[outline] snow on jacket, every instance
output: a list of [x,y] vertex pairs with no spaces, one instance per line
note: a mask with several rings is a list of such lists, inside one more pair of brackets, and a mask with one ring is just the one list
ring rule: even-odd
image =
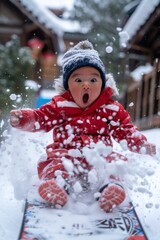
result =
[[45,104],[38,109],[22,109],[23,118],[22,118],[19,126],[17,127],[26,131],[34,132],[42,130],[47,132],[53,129],[53,143],[47,146],[47,150],[48,156],[52,149],[81,149],[85,146],[89,146],[90,143],[95,142],[101,141],[108,146],[112,146],[112,142],[111,137],[112,137],[118,142],[126,140],[129,149],[134,152],[139,152],[143,144],[147,142],[146,137],[139,132],[136,127],[131,123],[129,114],[125,110],[121,104],[111,98],[113,92],[112,88],[108,86],[102,92],[100,96],[92,105],[85,109],[81,109],[74,101],[69,91],[67,91],[60,95],[55,96],[49,103]]

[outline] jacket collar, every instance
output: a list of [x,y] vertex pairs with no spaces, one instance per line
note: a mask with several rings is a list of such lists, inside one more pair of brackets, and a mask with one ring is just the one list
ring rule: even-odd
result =
[[[79,111],[82,113],[80,114],[86,115],[94,111],[103,105],[107,103],[113,94],[112,88],[108,87],[106,87],[101,93],[99,97],[93,104],[88,107],[89,108],[83,109],[79,108]],[[69,101],[74,102],[74,101],[69,91],[67,91],[63,93],[62,97]]]

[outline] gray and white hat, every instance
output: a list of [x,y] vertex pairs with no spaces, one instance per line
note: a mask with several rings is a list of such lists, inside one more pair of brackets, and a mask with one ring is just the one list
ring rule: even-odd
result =
[[106,76],[104,64],[103,63],[99,57],[99,56],[98,52],[94,49],[92,43],[91,43],[87,40],[80,42],[72,48],[65,53],[62,59],[62,64],[63,84],[65,89],[68,90],[68,81],[69,77],[73,71],[79,68],[87,66],[90,66],[95,68],[100,72],[102,80],[102,90],[105,86],[106,80]]

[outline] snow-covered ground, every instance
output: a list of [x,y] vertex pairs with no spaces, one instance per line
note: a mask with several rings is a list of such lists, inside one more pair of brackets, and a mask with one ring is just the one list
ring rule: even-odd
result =
[[[3,133],[8,137],[5,143],[0,150],[0,240],[16,240],[19,233],[23,212],[24,199],[31,183],[32,176],[36,175],[36,168],[37,162],[40,157],[45,151],[45,147],[51,140],[51,133],[23,133],[14,129],[8,134],[7,132]],[[160,216],[160,186],[159,182],[160,168],[160,129],[155,129],[149,130],[143,132],[147,137],[149,141],[156,144],[158,151],[155,158],[148,156],[130,153],[129,150],[123,153],[128,156],[129,162],[124,166],[124,170],[119,164],[119,169],[121,170],[123,177],[125,177],[133,203],[137,206],[136,208],[140,218],[144,224],[149,240],[156,240],[160,239],[160,232],[159,228]],[[116,145],[115,145],[115,150],[122,151]]]

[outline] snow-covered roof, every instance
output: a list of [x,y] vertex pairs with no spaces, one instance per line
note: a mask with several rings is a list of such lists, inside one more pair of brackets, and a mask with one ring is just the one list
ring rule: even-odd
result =
[[40,4],[38,0],[11,0],[15,5],[17,1],[18,2],[23,6],[25,7],[27,11],[31,12],[34,17],[36,17],[41,24],[45,25],[45,27],[49,29],[55,33],[59,36],[62,36],[64,32],[73,32],[80,31],[80,27],[78,23],[76,22],[66,20],[58,18],[58,17],[47,8],[48,7],[41,4]]
[[53,0],[37,0],[39,4],[43,5],[44,6],[48,7],[52,9],[68,9],[68,10],[73,8],[73,6],[74,0],[59,0],[61,1]]
[[122,31],[127,33],[129,37],[126,41],[130,40],[136,33],[149,17],[153,12],[158,5],[159,3],[160,5],[160,0],[152,0],[150,1],[146,0],[142,0],[139,5],[135,11],[131,16],[127,22]]
[[153,70],[153,66],[151,66],[148,62],[146,65],[137,67],[134,71],[132,71],[130,75],[131,75],[132,78],[136,81],[141,81],[142,78],[144,74],[148,74],[149,73]]

